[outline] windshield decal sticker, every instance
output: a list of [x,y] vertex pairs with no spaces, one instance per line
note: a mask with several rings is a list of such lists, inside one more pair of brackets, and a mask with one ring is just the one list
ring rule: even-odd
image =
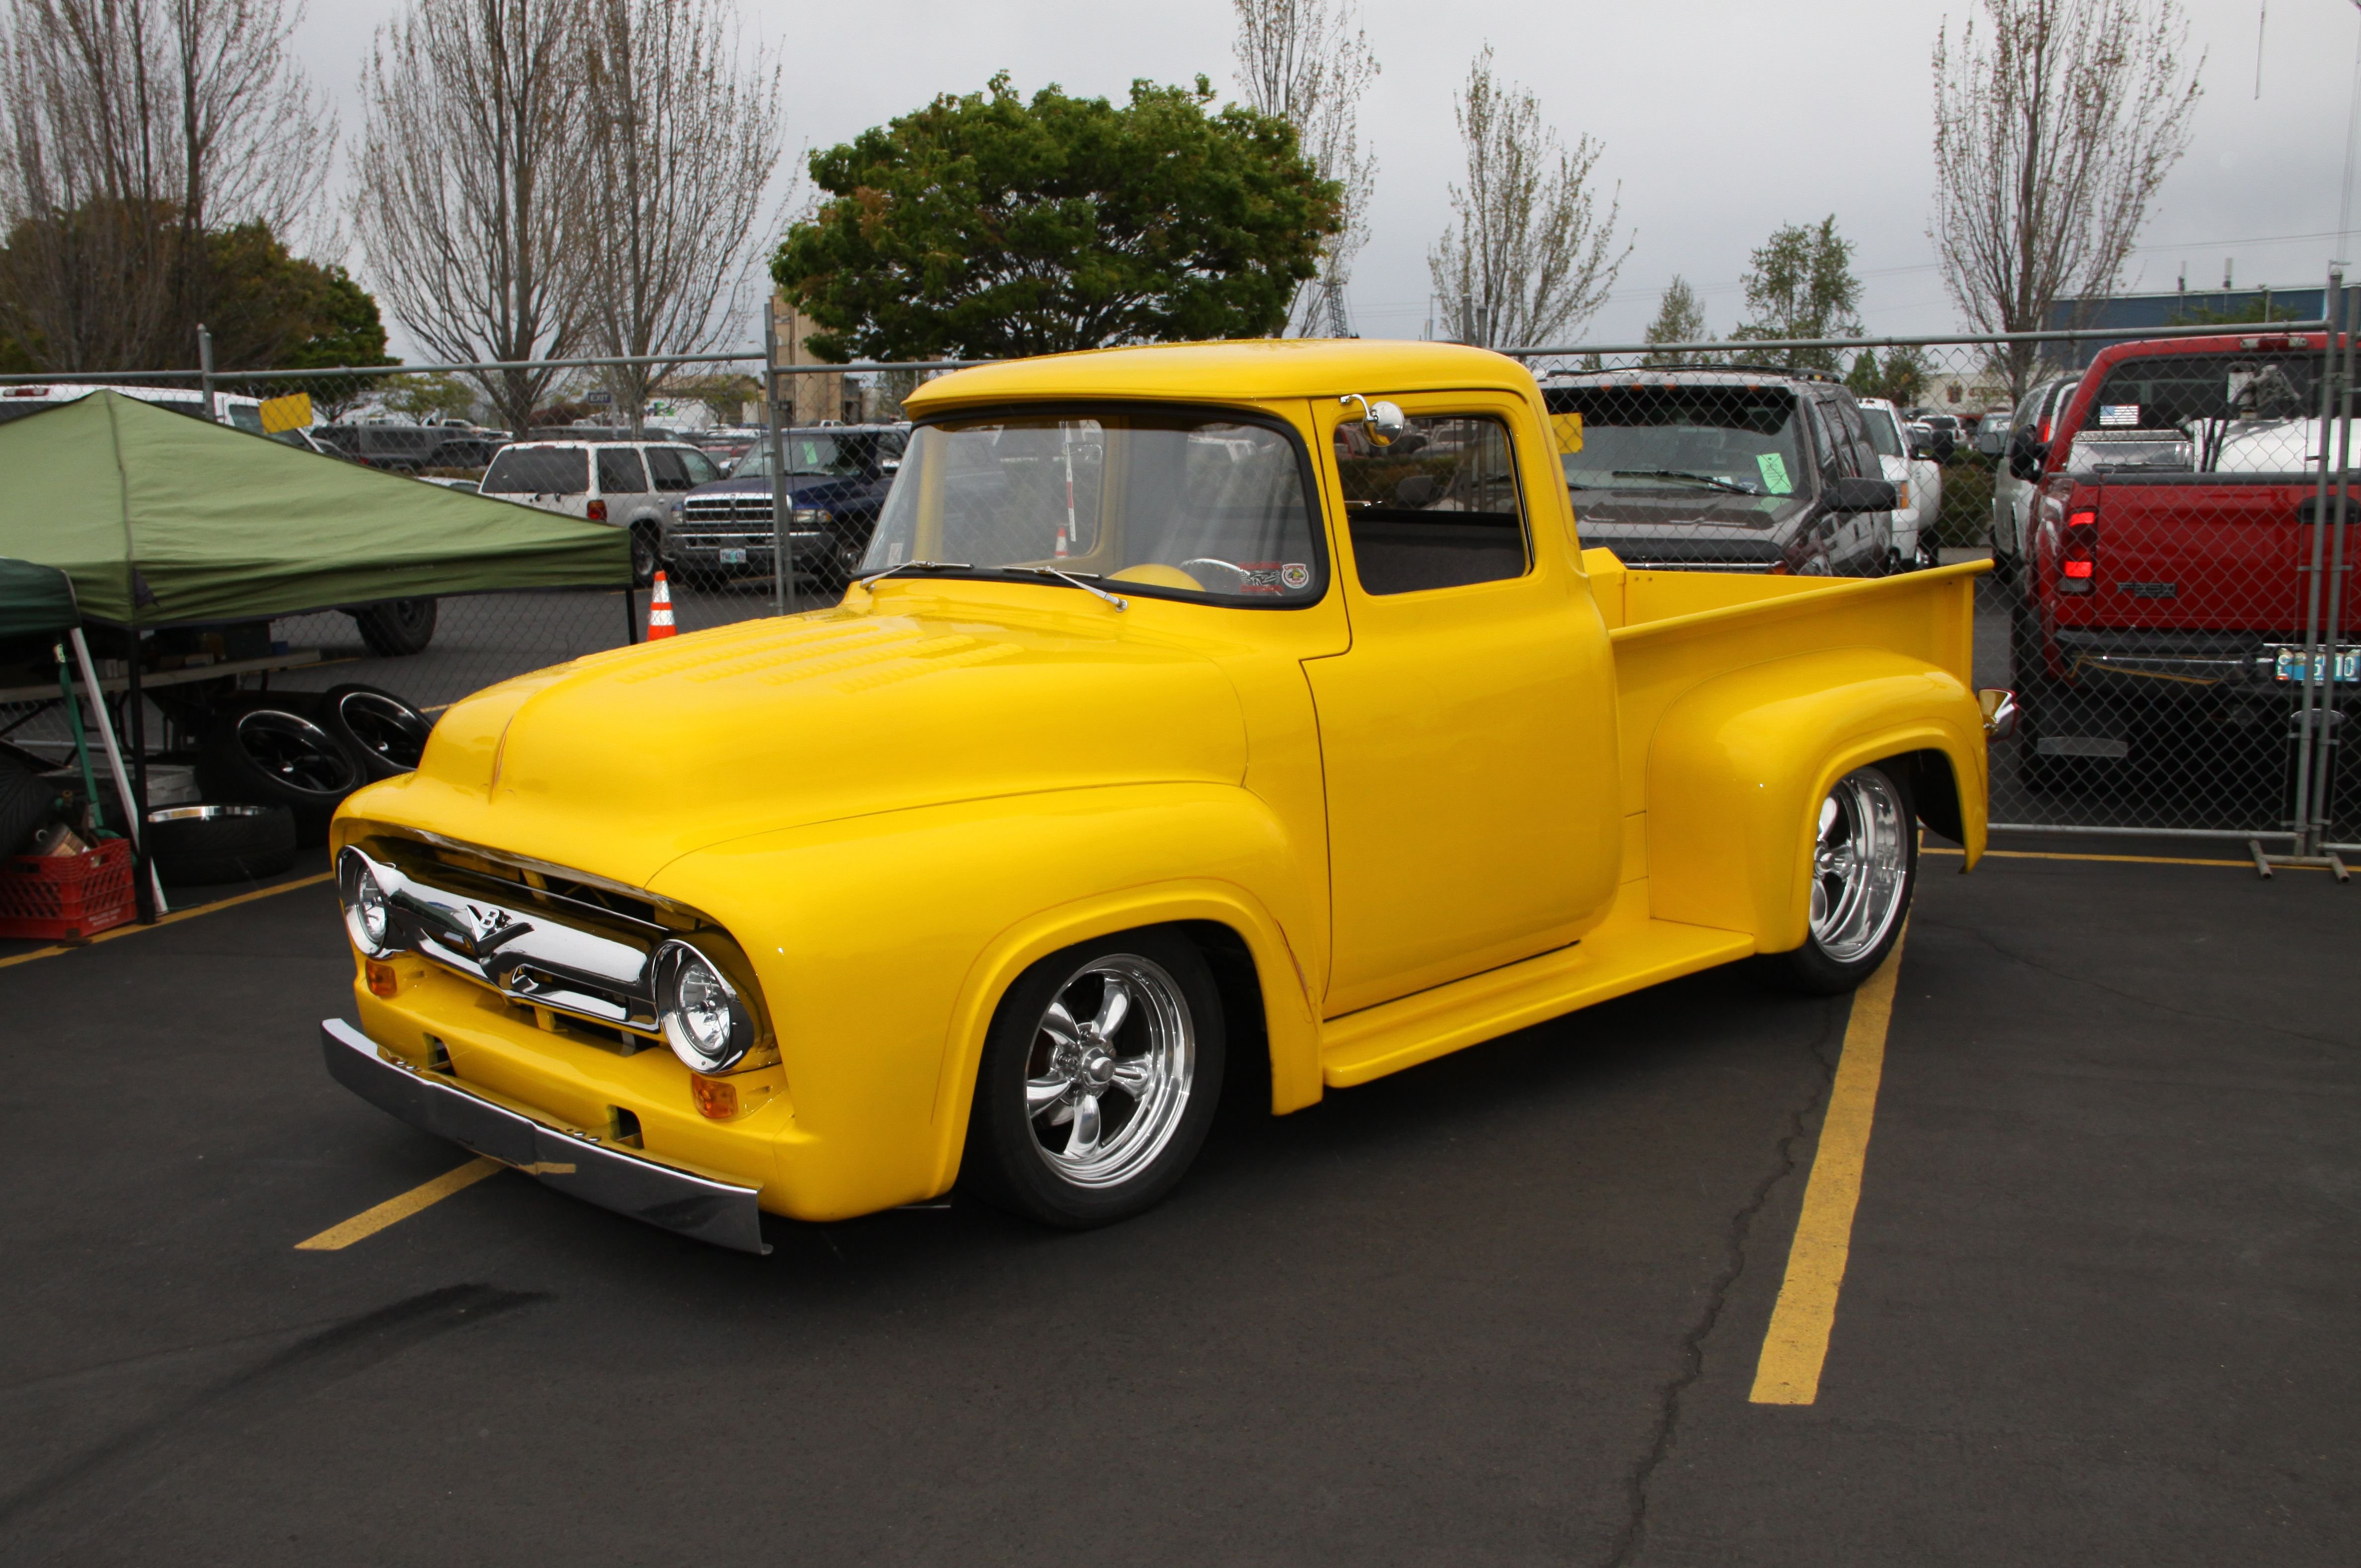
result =
[[2140,422],[2140,408],[2138,404],[2102,405],[2098,422],[2103,426],[2138,426]]
[[1785,496],[1792,493],[1793,486],[1784,466],[1783,455],[1777,453],[1759,454],[1756,460],[1764,485],[1775,496]]
[[1307,565],[1300,563],[1287,563],[1280,569],[1280,581],[1285,587],[1290,590],[1301,590],[1309,586],[1312,578],[1311,569]]

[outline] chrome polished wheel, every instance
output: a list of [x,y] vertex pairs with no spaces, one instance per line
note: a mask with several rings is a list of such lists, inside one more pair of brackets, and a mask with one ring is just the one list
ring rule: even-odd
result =
[[1164,968],[1137,954],[1111,953],[1093,959],[1061,985],[1036,1025],[1026,1064],[1025,1103],[1036,1151],[1056,1177],[1077,1187],[1104,1188],[1122,1182],[1153,1163],[1180,1126],[1189,1102],[1196,1069],[1196,1030],[1180,987]]
[[1809,927],[1816,943],[1828,958],[1841,965],[1857,961],[1884,940],[1905,905],[1908,883],[1910,812],[1892,781],[1880,770],[1863,767],[1839,780],[1821,805],[1814,852]]

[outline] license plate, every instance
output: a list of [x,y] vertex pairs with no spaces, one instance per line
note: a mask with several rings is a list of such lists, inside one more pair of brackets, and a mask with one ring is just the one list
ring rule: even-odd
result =
[[[2313,680],[2330,680],[2341,684],[2361,683],[2361,648],[2339,649],[2334,654],[2333,676],[2328,674],[2329,654],[2324,651],[2313,656],[2312,671]],[[2306,662],[2304,650],[2283,648],[2277,651],[2276,679],[2283,684],[2304,681]]]
[[743,548],[724,548],[719,551],[719,562],[724,565],[744,565],[748,560],[748,551]]

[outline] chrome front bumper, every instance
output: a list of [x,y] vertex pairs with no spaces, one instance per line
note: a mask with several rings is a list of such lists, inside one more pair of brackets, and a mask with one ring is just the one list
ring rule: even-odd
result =
[[334,1018],[321,1023],[321,1041],[329,1075],[365,1100],[412,1125],[515,1168],[583,1201],[701,1241],[757,1255],[770,1250],[762,1238],[756,1189],[717,1179],[522,1115],[473,1091],[451,1079],[390,1059],[352,1025]]

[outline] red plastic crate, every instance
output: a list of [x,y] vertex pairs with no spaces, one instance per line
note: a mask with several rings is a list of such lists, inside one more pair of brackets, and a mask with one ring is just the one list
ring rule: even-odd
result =
[[95,849],[75,856],[18,856],[0,859],[0,938],[69,939],[85,938],[133,919],[135,913],[132,851],[126,839],[104,839]]

